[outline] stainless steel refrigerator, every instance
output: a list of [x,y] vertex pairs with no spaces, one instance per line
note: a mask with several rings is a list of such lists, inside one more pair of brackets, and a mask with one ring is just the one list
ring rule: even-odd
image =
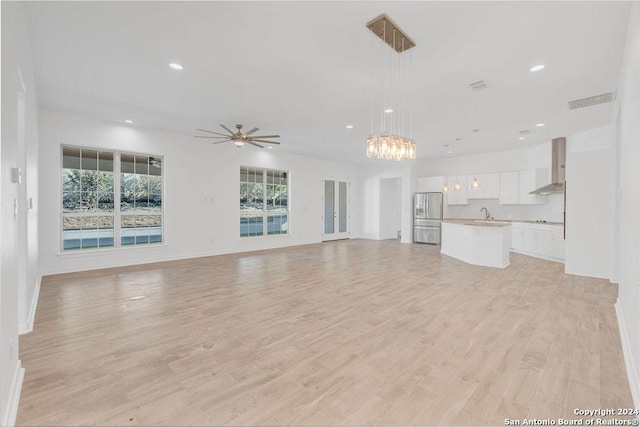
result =
[[414,226],[413,239],[414,243],[425,243],[437,245],[441,244],[441,223],[443,215],[443,194],[439,192],[429,192],[427,193],[415,193],[413,197]]

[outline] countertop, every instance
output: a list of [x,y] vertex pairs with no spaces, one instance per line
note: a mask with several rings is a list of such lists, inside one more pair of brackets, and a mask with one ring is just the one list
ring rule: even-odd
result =
[[564,224],[561,222],[556,222],[550,221],[544,222],[528,220],[505,220],[501,219],[485,220],[481,219],[459,218],[444,218],[443,222],[455,223],[459,224],[477,226],[504,226],[509,225],[512,223],[523,223],[541,225],[548,225],[561,226]]
[[493,227],[503,227],[510,226],[512,222],[505,222],[494,220],[493,221],[489,220],[483,220],[461,219],[444,219],[443,222],[447,223],[472,226]]

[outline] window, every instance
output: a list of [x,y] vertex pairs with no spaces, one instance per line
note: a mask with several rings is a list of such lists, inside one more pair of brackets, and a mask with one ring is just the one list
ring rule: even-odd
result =
[[62,250],[66,250],[114,247],[162,242],[162,161],[160,157],[64,146],[62,150]]
[[288,234],[288,221],[289,217],[288,204],[288,173],[283,171],[244,167],[240,168],[240,236],[245,237],[283,234]]

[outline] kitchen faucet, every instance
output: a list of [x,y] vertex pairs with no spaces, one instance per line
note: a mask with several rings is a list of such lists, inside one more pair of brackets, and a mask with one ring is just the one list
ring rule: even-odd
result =
[[490,214],[486,207],[482,207],[480,210],[481,212],[484,211],[485,213],[485,219],[488,220],[490,219]]

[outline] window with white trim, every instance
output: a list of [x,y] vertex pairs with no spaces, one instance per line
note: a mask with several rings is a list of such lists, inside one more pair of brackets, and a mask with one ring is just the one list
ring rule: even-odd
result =
[[78,147],[62,146],[62,249],[66,251],[71,250],[101,248],[157,243],[163,240],[162,217],[162,157]]
[[288,194],[289,183],[288,172],[268,169],[245,167],[240,167],[240,237],[264,236],[282,234],[288,234],[290,217],[289,213]]

